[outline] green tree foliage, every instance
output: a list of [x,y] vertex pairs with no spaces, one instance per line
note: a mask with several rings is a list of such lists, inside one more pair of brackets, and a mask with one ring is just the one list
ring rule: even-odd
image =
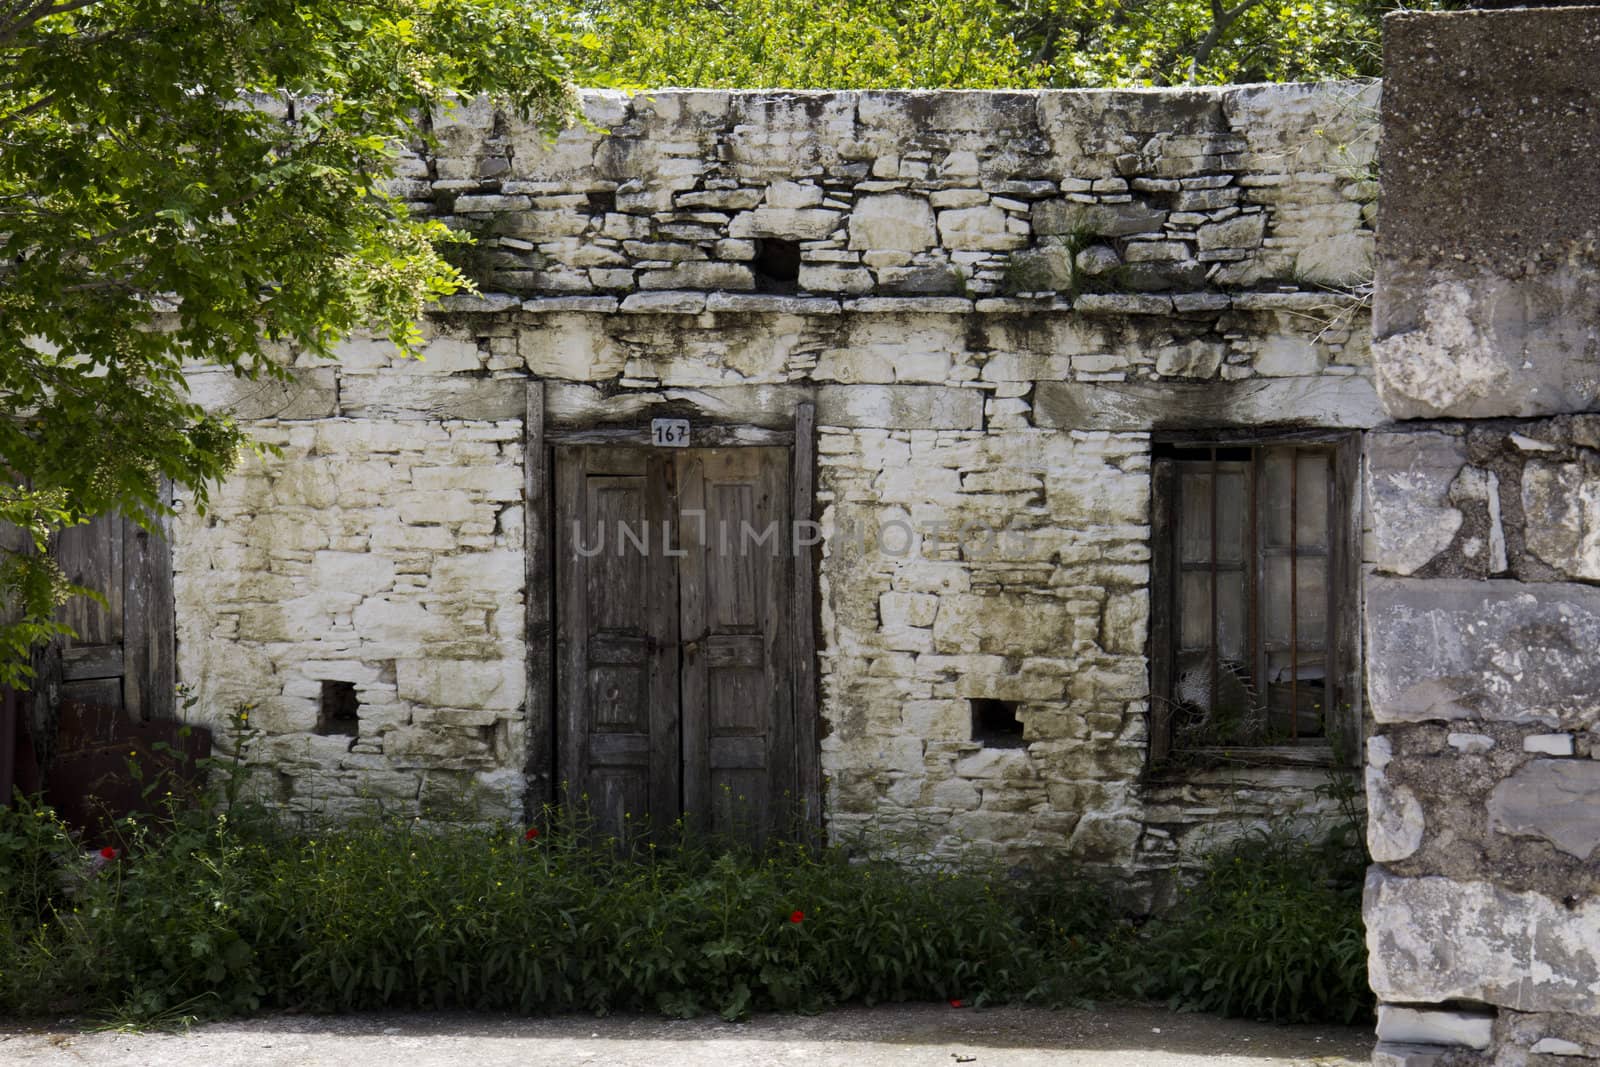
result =
[[396,141],[416,140],[414,116],[459,94],[493,93],[548,125],[567,112],[566,68],[539,16],[512,0],[0,0],[0,413],[0,521],[23,535],[0,553],[0,685],[25,679],[27,645],[52,633],[51,609],[72,591],[43,555],[50,531],[111,509],[148,519],[161,511],[158,484],[168,478],[204,501],[206,483],[227,472],[243,440],[236,426],[190,402],[182,377],[185,364],[221,366],[247,376],[286,374],[273,352],[321,353],[357,325],[373,324],[406,343],[424,302],[464,284],[439,251],[452,236],[437,223],[415,220],[383,188],[394,170]]
[[578,0],[553,8],[553,18],[583,30],[572,58],[585,83],[646,87],[681,86],[747,88],[1005,88],[1041,86],[1047,71],[1025,61],[1019,44],[1005,32],[1011,15],[999,0],[638,0]]
[[[651,87],[696,86],[739,88],[1011,88],[1129,86],[1364,77],[1378,74],[1381,17],[1401,5],[1395,0],[1026,0],[653,0],[546,0],[555,19],[583,30],[575,36],[571,58],[585,84]],[[1408,6],[1426,9],[1463,6],[1453,0],[1425,0]]]

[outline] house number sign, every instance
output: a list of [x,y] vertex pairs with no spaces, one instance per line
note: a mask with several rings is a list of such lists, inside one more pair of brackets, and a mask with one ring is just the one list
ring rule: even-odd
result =
[[658,447],[687,448],[690,441],[690,424],[688,420],[680,419],[659,419],[652,419],[651,426],[652,443]]

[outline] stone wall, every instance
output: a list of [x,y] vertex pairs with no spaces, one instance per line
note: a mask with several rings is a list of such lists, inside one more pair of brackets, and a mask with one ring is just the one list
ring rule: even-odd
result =
[[[252,699],[281,801],[311,814],[374,805],[410,813],[476,794],[487,813],[516,814],[525,770],[521,423],[528,382],[542,382],[547,428],[637,425],[658,414],[742,428],[788,429],[799,400],[817,407],[822,762],[829,829],[942,857],[980,846],[1020,858],[1045,853],[1132,873],[1190,860],[1204,838],[1238,833],[1273,814],[1323,811],[1320,769],[1247,766],[1146,782],[1152,435],[1181,428],[1370,427],[1383,420],[1371,379],[1364,283],[1373,245],[1373,85],[1108,93],[593,93],[583,99],[592,122],[548,142],[481,104],[435,119],[440,152],[409,157],[399,190],[415,208],[479,236],[464,262],[486,295],[452,300],[426,327],[425,362],[397,363],[385,344],[355,338],[334,365],[303,364],[295,387],[240,390],[232,380],[196,379],[203,397],[234,408],[283,453],[252,461],[176,533],[183,672],[211,710]],[[312,733],[323,681],[351,681],[369,715],[356,741]],[[987,748],[973,740],[968,700],[1017,700],[1025,747]],[[909,530],[906,548],[878,543],[889,528]]]
[[[1600,195],[1583,160],[1600,147],[1600,121],[1593,108],[1600,54],[1600,8],[1393,17],[1388,21],[1384,115],[1384,224],[1380,255],[1375,362],[1385,407],[1397,417],[1426,419],[1369,435],[1369,498],[1376,570],[1366,589],[1370,710],[1378,726],[1367,744],[1369,840],[1374,859],[1366,896],[1372,983],[1381,1001],[1377,1064],[1600,1064],[1600,566],[1600,389],[1595,338],[1595,236],[1600,230]],[[1480,64],[1492,51],[1497,72]]]

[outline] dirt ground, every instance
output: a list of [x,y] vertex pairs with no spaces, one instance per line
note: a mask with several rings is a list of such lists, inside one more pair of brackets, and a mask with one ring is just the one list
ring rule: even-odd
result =
[[1086,1010],[952,1008],[944,1003],[844,1009],[817,1016],[767,1015],[734,1025],[711,1019],[680,1021],[638,1017],[563,1017],[537,1019],[447,1014],[339,1017],[284,1015],[198,1026],[186,1033],[87,1032],[72,1025],[29,1027],[0,1022],[0,1064],[33,1067],[91,1064],[98,1067],[576,1067],[721,1067],[725,1065],[795,1065],[799,1067],[1028,1067],[1047,1064],[1068,1067],[1288,1067],[1292,1065],[1364,1066],[1370,1058],[1372,1039],[1367,1028],[1266,1025],[1171,1013],[1157,1006],[1107,1006]]

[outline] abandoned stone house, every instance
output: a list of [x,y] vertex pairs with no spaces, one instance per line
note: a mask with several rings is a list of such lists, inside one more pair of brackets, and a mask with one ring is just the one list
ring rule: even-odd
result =
[[[1383,1064],[1600,1062],[1600,683],[1600,378],[1595,109],[1600,15],[1571,8],[1390,18],[1383,101],[1384,230],[1376,242],[1379,87],[1363,83],[1112,92],[669,92],[583,95],[589,122],[549,141],[480,103],[434,119],[438,151],[406,157],[398,191],[413,207],[477,236],[464,266],[482,288],[426,321],[421,361],[359,336],[325,365],[288,351],[293,385],[248,383],[197,369],[194,394],[233,411],[273,453],[249,457],[201,512],[182,499],[164,551],[112,530],[116,567],[171,581],[177,675],[220,733],[231,710],[248,705],[262,787],[285,809],[315,820],[362,812],[512,818],[581,795],[603,827],[678,816],[746,836],[819,824],[831,839],[940,861],[979,850],[1016,861],[1058,859],[1114,876],[1143,904],[1159,904],[1175,867],[1273,818],[1327,818],[1329,774],[1364,760],[1372,867],[1366,906]],[[159,712],[169,649],[151,647],[140,611],[100,620],[90,606],[67,686]]]
[[429,321],[421,361],[400,361],[390,343],[353,338],[334,365],[305,365],[289,390],[196,373],[196,395],[234,408],[280,454],[252,459],[172,529],[180,675],[214,717],[249,702],[277,802],[317,817],[367,810],[520,816],[526,806],[580,792],[604,826],[690,814],[745,833],[819,819],[836,839],[863,837],[943,859],[977,847],[1137,873],[1163,870],[1202,846],[1194,834],[1237,833],[1272,814],[1319,811],[1336,740],[1353,750],[1361,706],[1355,593],[1361,549],[1358,432],[1383,420],[1370,375],[1368,311],[1351,289],[1371,278],[1376,87],[1337,85],[1130,93],[586,93],[589,122],[548,143],[481,103],[437,119],[438,153],[408,160],[402,194],[479,239],[466,265],[483,289]]

